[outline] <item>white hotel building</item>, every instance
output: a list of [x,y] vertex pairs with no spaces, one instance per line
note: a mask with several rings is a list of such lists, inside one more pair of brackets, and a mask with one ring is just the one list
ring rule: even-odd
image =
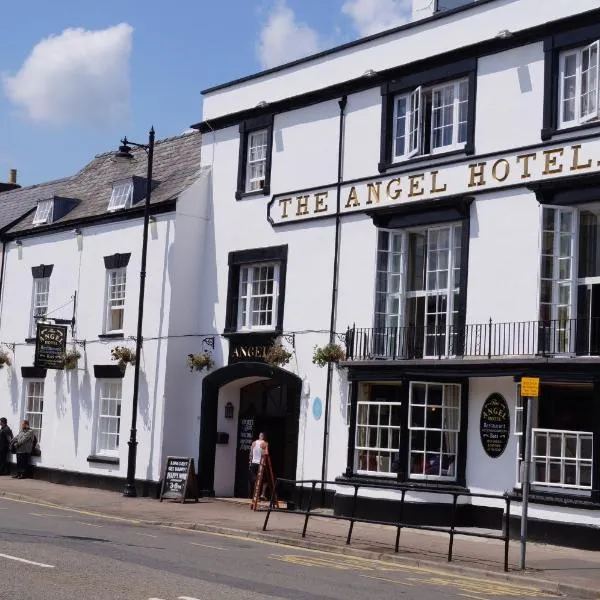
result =
[[[361,490],[359,513],[394,517],[401,488],[407,488],[408,518],[430,523],[444,513],[439,495],[427,495],[423,489],[455,489],[513,495],[515,517],[520,513],[520,463],[524,415],[519,383],[523,376],[540,377],[542,390],[533,410],[533,485],[530,532],[535,537],[599,548],[600,510],[600,166],[599,69],[600,11],[597,0],[486,0],[456,2],[446,11],[441,2],[415,0],[414,20],[407,25],[204,91],[203,121],[194,126],[202,133],[202,164],[210,170],[211,224],[205,229],[201,331],[215,333],[217,368],[202,379],[202,399],[165,423],[165,439],[183,431],[192,457],[198,449],[188,417],[197,409],[200,417],[199,477],[204,493],[246,495],[247,435],[266,429],[278,476],[394,484],[398,490]],[[460,515],[463,523],[484,524],[501,518],[503,504],[462,498]],[[346,344],[347,357],[338,367],[320,368],[312,363],[313,347],[331,341]],[[261,358],[265,348],[281,334],[294,358],[282,368],[268,366]],[[330,484],[328,500],[337,512],[348,511],[348,492]],[[495,437],[482,425],[495,406],[499,433]]]

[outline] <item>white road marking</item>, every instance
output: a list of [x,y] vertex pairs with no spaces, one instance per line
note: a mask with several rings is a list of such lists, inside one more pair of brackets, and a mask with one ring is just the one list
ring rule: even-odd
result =
[[191,545],[202,547],[219,550],[226,550],[225,548],[217,546],[205,544],[190,542]]
[[179,599],[177,600],[200,600],[200,599],[193,597],[185,596],[181,596],[177,598]]
[[55,568],[55,566],[53,565],[46,564],[33,561],[5,554],[0,554],[0,557],[15,561],[24,563],[45,568]]
[[78,524],[82,524],[83,525],[93,527],[100,528],[104,527],[102,525],[94,524],[86,522],[77,521]]
[[[135,535],[147,537],[154,538],[158,537],[155,535],[143,533],[140,533],[134,532]],[[150,599],[148,600],[152,600],[154,599]]]
[[55,518],[61,516],[56,514],[42,513],[28,513],[32,516],[39,517],[51,517]]

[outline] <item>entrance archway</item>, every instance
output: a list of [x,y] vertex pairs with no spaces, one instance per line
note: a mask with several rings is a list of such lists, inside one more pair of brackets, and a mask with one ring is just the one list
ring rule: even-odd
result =
[[[201,418],[199,449],[199,482],[202,496],[214,496],[215,472],[215,460],[217,444],[218,402],[220,389],[230,383],[245,379],[253,383],[242,387],[246,390],[246,397],[257,396],[262,388],[266,392],[279,388],[285,390],[286,407],[285,428],[285,456],[278,459],[282,462],[283,472],[278,474],[294,478],[296,468],[298,432],[302,383],[301,379],[291,372],[259,362],[239,362],[216,370],[205,377],[202,384]],[[258,427],[261,419],[265,427],[276,426],[275,421],[268,421],[270,411],[259,413]],[[247,412],[251,401],[246,401],[245,407],[240,400],[240,407]],[[232,477],[235,473],[236,465],[231,463]],[[230,439],[229,444],[238,444],[238,439]]]

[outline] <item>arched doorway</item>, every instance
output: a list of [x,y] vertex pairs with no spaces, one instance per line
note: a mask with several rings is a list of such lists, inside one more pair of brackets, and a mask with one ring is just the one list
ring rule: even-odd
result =
[[[232,493],[239,496],[248,496],[247,474],[248,448],[238,434],[242,427],[253,436],[264,430],[270,443],[273,465],[277,476],[294,478],[296,474],[300,398],[302,383],[299,377],[289,371],[257,362],[240,362],[223,367],[206,376],[203,381],[202,391],[199,454],[199,478],[201,493],[205,495],[215,495],[215,460],[217,452],[217,442],[218,424],[222,422],[219,415],[219,398],[221,390],[227,393],[230,399],[234,393],[237,407],[234,426],[235,435],[229,435],[228,461],[219,461],[219,469],[227,470],[226,476],[231,478]],[[224,473],[218,473],[221,480]]]

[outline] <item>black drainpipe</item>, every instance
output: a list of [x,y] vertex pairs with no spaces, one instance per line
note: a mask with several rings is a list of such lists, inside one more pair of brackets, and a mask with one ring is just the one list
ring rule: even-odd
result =
[[[329,343],[335,343],[336,314],[338,295],[339,255],[339,246],[341,222],[340,212],[341,208],[341,189],[343,173],[344,124],[345,120],[345,110],[347,103],[347,97],[345,94],[338,102],[340,110],[339,119],[338,160],[336,196],[335,235],[333,269],[330,324]],[[324,426],[321,479],[325,481],[328,449],[329,427],[329,420],[332,380],[333,368],[332,364],[328,362],[327,371],[327,377],[324,412]],[[321,504],[324,505],[325,490],[322,486]]]

